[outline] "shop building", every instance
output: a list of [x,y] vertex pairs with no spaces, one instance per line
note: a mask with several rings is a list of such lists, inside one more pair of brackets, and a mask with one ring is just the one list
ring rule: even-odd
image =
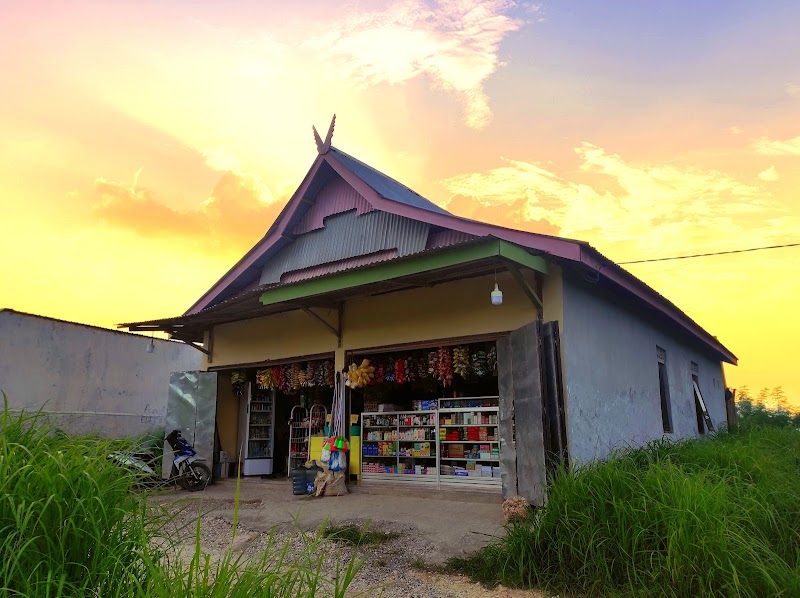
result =
[[283,473],[321,442],[335,373],[367,362],[373,378],[365,386],[348,389],[349,414],[352,418],[350,476],[364,484],[405,483],[522,495],[540,504],[548,475],[560,465],[605,458],[613,449],[666,436],[676,438],[697,436],[725,426],[728,418],[722,362],[735,364],[737,357],[675,305],[584,242],[499,227],[454,216],[394,180],[332,146],[328,138],[295,194],[260,242],[182,316],[123,325],[132,330],[161,330],[184,342],[203,344],[205,371],[217,373],[217,431],[221,448],[242,463],[243,474]]

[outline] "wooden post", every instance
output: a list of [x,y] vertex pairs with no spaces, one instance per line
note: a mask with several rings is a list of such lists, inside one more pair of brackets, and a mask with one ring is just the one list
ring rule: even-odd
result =
[[514,436],[514,391],[513,393],[511,342],[509,336],[497,340],[497,358],[499,401],[499,433],[501,445],[500,457],[502,492],[504,499],[518,495],[517,484],[517,460]]
[[540,357],[540,321],[535,321],[513,332],[510,337],[512,361],[512,377],[514,392],[514,412],[516,435],[517,487],[519,495],[525,498],[532,504],[540,506],[544,504],[546,483],[546,469],[544,445],[542,411],[542,391]]

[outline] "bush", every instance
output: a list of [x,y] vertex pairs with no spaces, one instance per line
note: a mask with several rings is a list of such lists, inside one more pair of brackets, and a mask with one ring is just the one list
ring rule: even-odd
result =
[[500,583],[519,587],[542,586],[554,591],[642,596],[800,596],[800,433],[792,430],[751,428],[736,434],[720,434],[708,441],[654,442],[644,448],[619,452],[606,461],[559,475],[549,490],[548,504],[525,523],[507,525],[507,537],[466,559],[452,561],[451,565],[489,585]]

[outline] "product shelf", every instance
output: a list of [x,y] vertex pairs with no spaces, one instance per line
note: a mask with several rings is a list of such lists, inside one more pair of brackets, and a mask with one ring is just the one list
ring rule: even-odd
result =
[[418,484],[427,484],[438,485],[438,476],[434,474],[427,474],[397,473],[384,473],[362,472],[362,477],[366,480],[384,481],[389,482],[407,483],[415,485]]
[[495,412],[499,409],[496,407],[466,407],[464,408],[443,408],[439,410],[439,413],[454,413],[477,412]]
[[[499,429],[499,406],[467,407],[441,407],[437,410],[415,411],[367,412],[361,414],[362,430],[362,442],[369,446],[382,442],[393,442],[397,446],[407,447],[416,443],[429,443],[431,455],[405,455],[396,453],[391,455],[362,455],[362,479],[369,482],[390,481],[394,482],[435,484],[439,488],[459,488],[496,491],[501,486],[499,477],[486,476],[490,464],[493,476],[498,470],[500,458],[491,458],[441,457],[443,446],[457,444],[466,445],[479,444],[500,447],[501,443],[497,436]],[[489,434],[495,440],[441,440],[437,432],[434,438],[377,440],[364,440],[365,436],[373,430],[397,430],[398,435],[410,429],[455,429],[474,427],[491,430]],[[469,413],[476,414],[492,414],[493,423],[456,423],[446,424],[436,423],[410,424],[408,418],[430,418],[434,422],[441,422],[445,417],[455,419]],[[485,403],[498,400],[498,397],[472,397],[455,399],[439,399],[439,405],[446,404]],[[383,464],[391,472],[369,471],[371,464]],[[375,421],[393,421],[393,424],[373,425]]]
[[451,440],[453,441],[447,440],[439,440],[439,444],[500,444],[500,441],[494,440]]

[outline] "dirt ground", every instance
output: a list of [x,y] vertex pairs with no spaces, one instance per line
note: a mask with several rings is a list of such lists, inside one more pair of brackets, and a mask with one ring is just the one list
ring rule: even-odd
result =
[[[351,588],[354,595],[361,591],[371,596],[425,598],[487,597],[494,598],[545,598],[543,593],[499,588],[488,590],[459,576],[428,572],[419,567],[421,563],[440,565],[451,557],[466,555],[482,547],[501,535],[503,521],[499,496],[479,493],[434,493],[406,488],[368,487],[351,484],[351,493],[345,496],[316,498],[292,495],[290,480],[283,478],[275,480],[245,479],[241,483],[238,518],[239,522],[233,550],[247,555],[260,553],[271,539],[297,545],[297,551],[302,549],[301,530],[314,535],[321,525],[368,524],[370,528],[395,533],[395,537],[380,545],[361,548],[358,552],[365,562]],[[178,490],[167,491],[150,499],[151,503],[181,510],[180,517],[186,525],[185,550],[193,550],[194,520],[201,515],[201,546],[208,555],[217,556],[230,547],[236,486],[235,479],[217,481],[203,492],[194,494]]]

